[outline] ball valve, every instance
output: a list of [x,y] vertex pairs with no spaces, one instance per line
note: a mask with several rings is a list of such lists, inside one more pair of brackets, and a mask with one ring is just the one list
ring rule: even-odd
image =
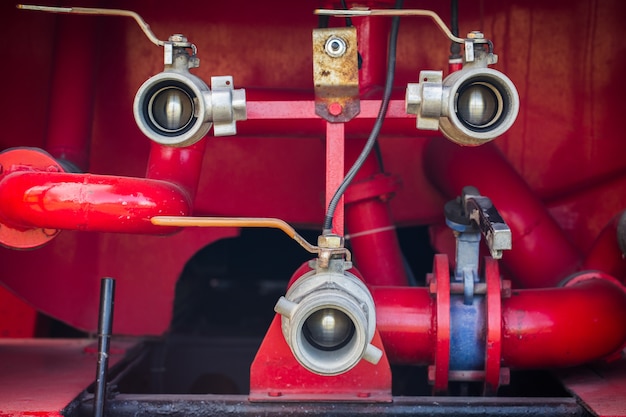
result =
[[[211,89],[206,85],[202,79],[190,73],[189,69],[199,67],[199,60],[196,56],[195,47],[182,35],[172,35],[164,45],[165,51],[165,70],[147,80],[139,89],[134,100],[133,111],[138,126],[145,135],[159,144],[171,146],[188,146],[194,144],[207,134],[213,124],[215,136],[236,135],[236,121],[246,119],[246,106],[245,89],[233,89],[233,79],[229,76],[211,77]],[[187,53],[190,48],[193,54]]]
[[420,83],[409,83],[406,92],[406,112],[417,115],[417,128],[427,130],[440,130],[448,139],[460,145],[475,146],[488,142],[505,133],[513,124],[519,111],[519,96],[513,83],[506,75],[487,66],[497,62],[497,55],[492,53],[490,44],[480,32],[471,32],[465,42],[465,57],[463,69],[455,72],[442,80],[442,71],[421,71],[419,77]]
[[[274,308],[282,317],[282,332],[295,358],[303,367],[316,374],[329,376],[342,374],[353,368],[362,359],[374,364],[378,363],[382,355],[382,351],[371,344],[375,331],[376,322],[374,302],[369,290],[356,276],[347,271],[352,265],[342,259],[331,258],[327,264],[320,258],[314,262],[315,269],[298,278],[290,287],[285,296],[281,297]],[[321,248],[330,248],[342,246],[342,238],[334,235],[325,235],[320,237],[317,245]]]

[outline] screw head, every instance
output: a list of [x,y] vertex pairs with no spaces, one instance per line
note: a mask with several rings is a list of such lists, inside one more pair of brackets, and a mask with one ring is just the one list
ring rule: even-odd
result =
[[326,54],[334,58],[342,57],[347,51],[347,46],[346,42],[343,38],[333,35],[326,41],[325,46],[325,50]]
[[328,109],[329,113],[333,116],[338,116],[342,113],[343,109],[343,108],[340,103],[332,102],[328,107]]

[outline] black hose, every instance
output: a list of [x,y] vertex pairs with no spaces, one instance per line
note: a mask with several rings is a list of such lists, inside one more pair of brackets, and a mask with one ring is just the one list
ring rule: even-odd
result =
[[[386,115],[393,87],[396,59],[397,40],[399,29],[400,17],[395,15],[392,19],[391,33],[389,38],[388,61],[385,87],[381,104],[374,126],[361,153],[353,165],[348,172],[329,203],[324,222],[323,233],[328,233],[332,228],[333,217],[338,204],[345,191],[367,158],[372,149],[375,145]],[[395,9],[402,9],[403,0],[396,0]]]

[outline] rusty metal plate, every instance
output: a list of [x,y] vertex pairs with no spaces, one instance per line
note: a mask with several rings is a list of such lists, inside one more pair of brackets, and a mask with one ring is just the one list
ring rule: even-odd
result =
[[358,78],[358,57],[356,28],[352,27],[345,28],[332,28],[314,29],[313,34],[313,74],[315,90],[315,104],[316,114],[330,122],[347,122],[359,114],[360,110]]

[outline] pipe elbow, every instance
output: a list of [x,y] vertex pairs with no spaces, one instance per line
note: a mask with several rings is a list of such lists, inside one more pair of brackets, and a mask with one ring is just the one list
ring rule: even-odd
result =
[[601,272],[588,272],[576,276],[568,281],[563,288],[513,291],[511,298],[503,300],[503,341],[502,356],[503,364],[515,369],[552,368],[575,366],[604,358],[620,350],[626,342],[626,290],[617,280]]

